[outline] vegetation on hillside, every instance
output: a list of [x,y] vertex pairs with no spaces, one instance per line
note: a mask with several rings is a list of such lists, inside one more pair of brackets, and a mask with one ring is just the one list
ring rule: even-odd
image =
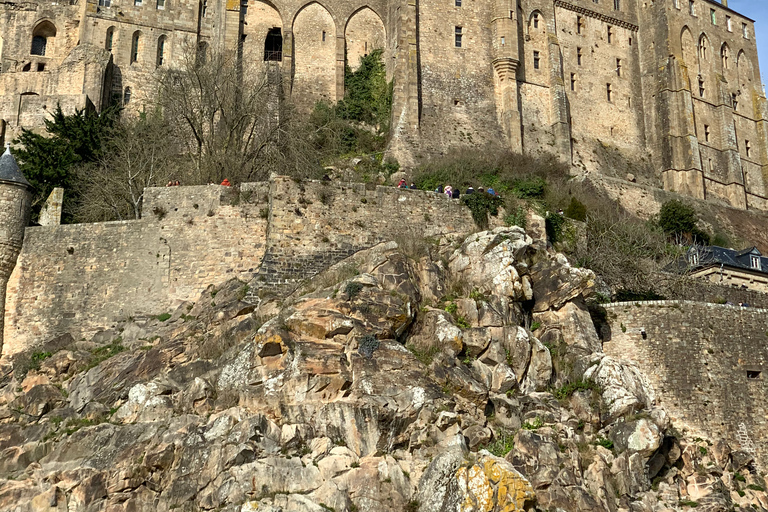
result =
[[[709,243],[711,237],[698,226],[698,219],[694,210],[680,201],[671,201],[664,204],[657,218],[647,221],[640,219],[621,208],[616,202],[586,182],[572,179],[568,167],[550,156],[534,157],[512,153],[502,149],[482,148],[475,150],[463,149],[432,160],[414,170],[414,179],[418,187],[425,190],[433,190],[439,185],[450,185],[464,189],[469,186],[491,188],[502,195],[506,223],[525,226],[525,209],[531,209],[545,217],[548,237],[578,265],[590,268],[603,278],[616,297],[631,298],[660,298],[665,292],[655,274],[683,253],[686,246],[695,243]],[[479,226],[487,225],[487,215],[493,215],[492,205],[468,204]],[[565,219],[581,222],[575,224]]]
[[192,52],[183,57],[181,66],[162,70],[158,76],[158,95],[139,116],[122,115],[119,106],[110,107],[100,114],[82,110],[66,116],[59,106],[46,123],[46,136],[25,130],[14,143],[23,147],[15,151],[22,170],[36,189],[35,215],[54,187],[63,187],[66,191],[64,222],[91,222],[140,218],[144,187],[159,186],[178,180],[184,185],[219,183],[225,178],[234,183],[265,180],[273,172],[300,178],[322,177],[324,162],[348,154],[374,154],[374,165],[379,165],[387,136],[392,95],[391,83],[387,83],[381,52],[377,50],[362,59],[360,67],[354,72],[347,68],[346,97],[335,106],[319,103],[309,116],[298,114],[287,102],[277,101],[276,86],[264,71],[238,65],[235,54],[213,54],[203,62]]

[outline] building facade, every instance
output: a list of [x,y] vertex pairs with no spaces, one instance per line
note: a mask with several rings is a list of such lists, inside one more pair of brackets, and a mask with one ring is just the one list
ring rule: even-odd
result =
[[157,70],[178,63],[191,48],[198,52],[242,48],[240,55],[256,69],[279,66],[284,93],[306,110],[319,100],[335,101],[343,97],[345,62],[354,68],[362,55],[383,48],[388,77],[395,81],[389,154],[407,167],[426,157],[462,147],[495,144],[531,154],[549,153],[572,165],[577,172],[597,172],[622,178],[631,173],[643,183],[742,208],[768,210],[765,175],[768,170],[767,108],[759,73],[754,21],[730,9],[724,0],[599,0],[181,0],[18,0],[1,3],[0,62],[0,137],[9,140],[23,127],[40,127],[47,112],[58,102],[65,108],[102,107],[110,101],[120,101],[130,110],[140,110],[152,101]]

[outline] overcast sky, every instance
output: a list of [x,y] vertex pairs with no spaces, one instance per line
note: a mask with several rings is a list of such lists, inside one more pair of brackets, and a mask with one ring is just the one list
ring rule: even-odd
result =
[[746,16],[755,20],[755,28],[758,48],[758,52],[760,59],[760,70],[763,84],[766,84],[766,78],[768,70],[768,1],[764,0],[729,0],[728,4],[730,8]]

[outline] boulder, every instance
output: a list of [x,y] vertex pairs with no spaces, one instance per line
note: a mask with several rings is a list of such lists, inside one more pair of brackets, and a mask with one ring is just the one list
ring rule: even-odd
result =
[[652,408],[656,400],[656,396],[652,386],[647,378],[634,363],[619,360],[606,356],[601,359],[599,363],[589,368],[585,373],[584,377],[595,381],[601,388],[603,401],[607,405],[609,421],[640,410]]
[[620,451],[630,450],[632,452],[636,452],[646,458],[651,457],[661,445],[663,438],[663,434],[660,430],[657,425],[648,419],[642,418],[638,420],[621,422],[611,429],[609,437],[613,442],[615,447]]
[[591,270],[580,268],[571,267],[566,258],[561,253],[551,257],[542,259],[531,267],[530,272],[535,303],[533,312],[542,312],[551,309],[559,309],[568,302],[580,296],[587,297],[592,291],[595,285],[595,275]]

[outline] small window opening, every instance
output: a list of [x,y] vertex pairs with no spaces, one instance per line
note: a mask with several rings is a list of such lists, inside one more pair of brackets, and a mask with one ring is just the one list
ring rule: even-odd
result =
[[717,23],[716,17],[716,13],[715,9],[710,9],[710,13],[711,21],[712,25],[716,25]]
[[97,4],[101,7],[110,7],[111,5],[111,0],[99,0]]
[[751,145],[749,140],[745,140],[745,146],[746,156],[749,158],[751,155]]
[[139,52],[140,36],[140,32],[137,31],[132,35],[132,41],[130,59],[130,63],[136,63],[138,59]]
[[748,39],[749,37],[749,33],[748,26],[746,23],[742,23],[742,32],[743,38]]
[[689,259],[690,265],[695,266],[699,264],[699,256],[698,252],[692,252],[690,255]]
[[714,172],[714,164],[712,158],[708,159],[708,169],[710,172]]
[[324,43],[326,40],[326,31],[322,31],[322,33],[321,38]]
[[126,87],[124,90],[123,99],[123,104],[127,104],[130,102],[132,94],[131,89],[130,87]]
[[156,8],[159,10],[164,10],[165,8],[165,0],[157,0],[156,4]]
[[748,370],[747,373],[747,379],[751,380],[755,380],[760,379],[761,373],[761,371]]
[[738,102],[738,94],[736,93],[732,93],[732,102],[733,110],[735,111],[737,110]]
[[607,41],[609,44],[612,43],[613,29],[611,26],[608,26],[607,29]]
[[705,142],[710,142],[710,129],[709,125],[704,125],[704,130]]
[[620,0],[614,0],[614,10],[620,10]]
[[704,97],[705,91],[705,84],[703,78],[699,77],[698,82],[699,87],[699,91],[700,97]]
[[455,6],[457,7],[461,7],[462,5],[462,0],[455,0]]
[[628,38],[628,43],[630,47],[632,46],[633,42],[632,36]]
[[631,108],[632,106],[632,100],[631,96],[629,96],[627,97],[628,103],[628,108]]
[[673,4],[675,8],[680,9],[680,5],[679,0],[673,0]]
[[31,71],[31,63],[27,63],[22,69],[22,72],[26,72]]
[[461,26],[456,26],[455,29],[455,47],[459,48],[462,47],[462,38],[463,34]]
[[113,46],[114,32],[114,27],[110,27],[107,31],[106,33],[105,42],[105,49],[109,51],[112,51]]
[[695,16],[695,4],[694,0],[689,0],[689,11],[690,15]]
[[723,69],[726,70],[728,69],[729,53],[728,47],[724,45],[721,50],[721,57]]
[[33,37],[32,42],[31,54],[34,55],[44,56],[46,51],[47,42],[47,38],[39,35]]
[[500,41],[502,46],[506,45],[505,44],[505,38],[506,37],[502,36]]
[[751,255],[751,268],[759,270],[761,269],[761,261],[759,256],[755,255]]
[[158,40],[157,44],[156,61],[156,66],[159,67],[163,65],[164,61],[164,49],[166,36],[161,36]]
[[700,51],[700,55],[703,60],[707,60],[708,58],[708,43],[706,37],[702,37],[700,41],[699,47]]
[[206,17],[207,15],[207,0],[203,0],[201,10],[201,15],[202,17]]
[[607,101],[610,102],[612,101],[612,85],[609,83],[606,84]]
[[40,72],[44,71],[45,69],[45,64],[43,63],[38,63],[37,66],[37,71]]
[[582,56],[583,56],[582,52],[582,48],[578,47],[577,50],[577,63],[580,67],[582,64]]
[[538,13],[534,13],[533,16],[533,27],[536,29],[540,28],[539,27],[539,18]]
[[730,32],[732,32],[732,20],[730,16],[726,16],[726,22],[727,30]]
[[265,44],[264,61],[282,61],[282,45],[283,41],[280,27],[275,27],[270,29],[265,40]]
[[576,85],[576,77],[575,73],[571,73],[570,76],[570,87],[572,91],[575,91]]
[[540,55],[538,51],[534,51],[533,54],[533,61],[534,69],[539,69],[540,65]]
[[620,58],[617,58],[616,61],[616,72],[618,77],[621,77],[622,73],[622,62]]
[[142,6],[143,4],[143,0],[134,0],[134,5],[137,6]]
[[582,16],[577,16],[577,32],[578,34],[582,34],[584,26],[584,21]]

